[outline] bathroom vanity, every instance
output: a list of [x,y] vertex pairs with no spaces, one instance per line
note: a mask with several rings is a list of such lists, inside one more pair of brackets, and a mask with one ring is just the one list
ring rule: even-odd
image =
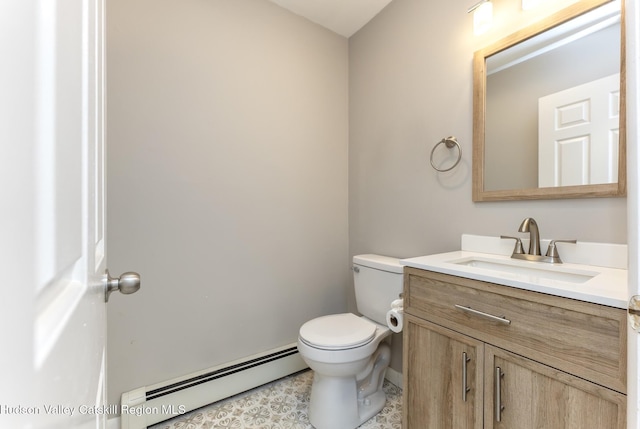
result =
[[[620,288],[626,285],[625,270],[602,268],[586,279],[572,278],[561,280],[516,272],[524,263],[514,262],[514,272],[501,273],[488,269],[459,264],[461,260],[481,259],[476,253],[461,251],[404,261],[404,404],[403,429],[484,428],[626,428],[626,314]],[[549,265],[549,271],[582,272],[576,264]],[[513,262],[506,255],[489,255],[489,259],[508,265]],[[593,287],[607,289],[600,298]],[[604,287],[598,284],[602,279],[610,286]]]

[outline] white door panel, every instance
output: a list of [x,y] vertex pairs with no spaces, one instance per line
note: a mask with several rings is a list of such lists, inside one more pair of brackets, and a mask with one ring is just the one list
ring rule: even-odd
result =
[[[555,185],[545,184],[543,186],[564,186],[579,185],[588,183],[589,179],[590,165],[590,158],[589,154],[591,145],[591,139],[589,135],[563,139],[556,141],[556,145],[553,153],[556,167],[553,176]],[[541,187],[543,182],[541,180]]]
[[8,273],[8,282],[3,284],[3,302],[0,306],[0,322],[11,334],[6,340],[0,363],[0,428],[105,428],[106,415],[97,411],[105,405],[106,318],[103,277],[105,271],[104,128],[104,44],[103,34],[104,0],[7,0],[0,4],[0,45],[5,56],[0,78],[0,116],[2,144],[0,171],[3,194],[0,216],[3,272]]
[[539,155],[539,187],[545,187],[612,183],[617,181],[619,112],[620,93],[619,88],[620,77],[618,73],[610,76],[539,98],[539,141],[538,145]]
[[[640,86],[640,4],[635,0],[625,0],[626,36],[626,74],[627,84],[626,88],[627,116],[627,158],[628,166],[627,171],[628,189],[627,198],[628,214],[627,231],[629,253],[628,296],[640,295],[640,187]],[[627,417],[627,429],[640,429],[640,375],[638,369],[640,365],[640,343],[637,332],[628,325],[628,336]]]

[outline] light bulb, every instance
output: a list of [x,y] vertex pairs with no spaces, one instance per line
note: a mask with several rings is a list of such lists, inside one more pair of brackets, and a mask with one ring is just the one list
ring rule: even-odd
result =
[[493,6],[491,1],[485,1],[478,5],[473,12],[474,12],[474,34],[479,35],[484,33],[489,30],[492,24],[493,14]]

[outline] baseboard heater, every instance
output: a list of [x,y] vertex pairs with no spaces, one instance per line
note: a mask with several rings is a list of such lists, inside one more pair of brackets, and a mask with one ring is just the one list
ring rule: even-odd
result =
[[121,399],[121,429],[145,429],[149,426],[254,388],[307,368],[298,351],[295,342],[288,345],[186,376],[123,393]]

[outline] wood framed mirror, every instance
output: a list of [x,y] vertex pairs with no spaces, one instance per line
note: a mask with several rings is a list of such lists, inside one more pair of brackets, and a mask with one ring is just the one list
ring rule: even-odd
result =
[[544,19],[474,53],[473,201],[486,201],[610,197],[626,196],[626,149],[624,12],[621,0],[582,0]]

